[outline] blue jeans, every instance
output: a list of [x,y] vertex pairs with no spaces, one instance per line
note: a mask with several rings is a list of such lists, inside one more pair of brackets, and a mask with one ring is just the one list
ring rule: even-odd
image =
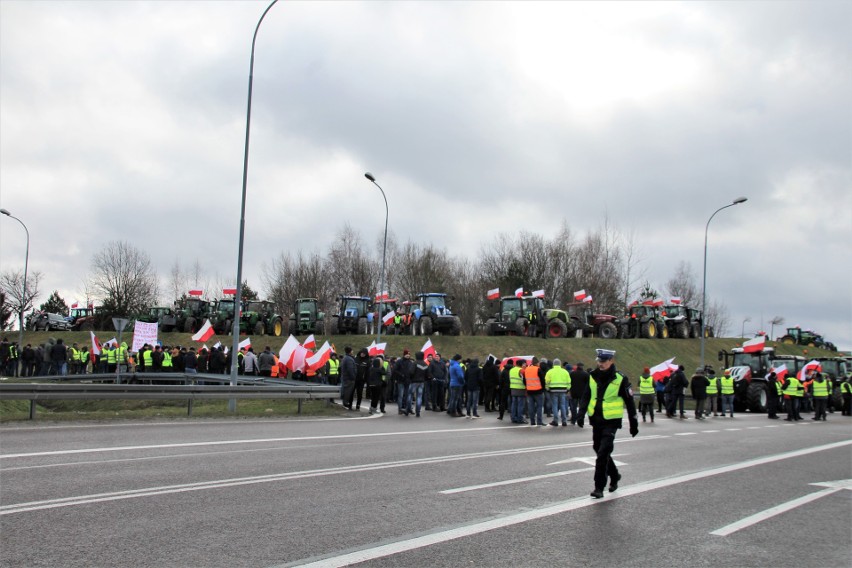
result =
[[405,402],[405,407],[404,411],[409,414],[412,410],[412,404],[414,404],[416,413],[419,415],[421,408],[424,387],[424,383],[420,382],[415,383],[411,383],[406,390],[408,391]]
[[527,397],[529,406],[530,424],[543,424],[543,392],[539,392],[534,394],[528,394]]
[[576,424],[578,409],[578,400],[572,397],[568,397],[568,404],[570,409],[571,415],[571,423]]
[[733,416],[734,409],[733,405],[734,395],[730,394],[723,394],[722,397],[722,412],[723,416],[729,410],[730,415]]
[[397,389],[398,410],[404,413],[409,406],[410,398],[410,385],[399,383],[398,382]]
[[467,416],[471,416],[471,413],[478,418],[478,409],[480,390],[474,390],[472,391],[468,391],[467,405],[466,406]]
[[453,414],[457,413],[461,413],[462,393],[463,386],[450,386],[449,388],[450,392],[449,397],[448,413]]
[[512,421],[515,423],[524,423],[524,415],[526,404],[526,395],[511,395],[511,403],[510,410]]
[[568,420],[567,399],[567,392],[550,392],[551,404],[553,411],[553,422],[558,424],[560,411],[563,414],[561,420],[563,424],[566,424]]

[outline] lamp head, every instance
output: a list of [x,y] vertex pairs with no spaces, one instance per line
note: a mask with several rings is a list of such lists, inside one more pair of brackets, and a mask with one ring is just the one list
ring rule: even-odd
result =
[[370,181],[375,183],[375,177],[370,172],[366,172],[365,175],[366,178]]
[[3,208],[4,209],[0,209],[0,213],[7,216],[11,216],[11,213],[7,210]]
[[739,197],[733,201],[733,204],[739,204],[743,203],[747,201],[747,197]]

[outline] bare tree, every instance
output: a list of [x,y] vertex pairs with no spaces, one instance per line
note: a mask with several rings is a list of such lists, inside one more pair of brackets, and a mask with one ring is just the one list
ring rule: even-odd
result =
[[189,287],[188,282],[189,275],[185,272],[180,263],[180,259],[176,258],[170,270],[168,285],[168,289],[171,296],[170,300],[175,302],[181,298],[186,296]]
[[10,310],[18,315],[19,325],[23,325],[24,314],[33,307],[35,298],[39,296],[39,287],[43,274],[39,271],[32,271],[27,274],[26,290],[24,290],[23,281],[23,271],[11,270],[0,272],[0,287],[5,293],[6,301],[6,305]]
[[723,302],[717,301],[711,301],[708,306],[706,313],[702,315],[705,319],[705,325],[713,328],[713,332],[716,337],[724,337],[728,336],[730,324],[731,324],[730,315],[727,307]]
[[680,297],[683,305],[694,307],[700,300],[694,274],[690,263],[682,260],[678,265],[674,274],[666,283],[666,292],[669,296]]
[[635,229],[631,229],[622,239],[623,268],[624,272],[623,277],[623,303],[626,307],[630,300],[639,294],[641,287],[640,282],[646,279],[647,267],[643,266],[644,259],[644,255],[641,249],[637,244]]
[[100,295],[106,313],[128,315],[142,312],[150,306],[156,304],[159,296],[159,281],[148,254],[123,241],[112,241],[92,258],[92,270],[91,285],[94,292]]
[[336,294],[370,294],[378,275],[380,268],[374,260],[367,256],[363,242],[358,232],[347,223],[337,234],[337,239],[333,244],[327,256],[329,264],[329,275],[335,286]]
[[288,253],[282,253],[272,261],[270,265],[263,264],[261,277],[264,289],[269,300],[275,303],[277,312],[285,315],[290,314],[295,300],[300,297],[313,297],[317,298],[322,309],[327,310],[334,305],[335,290],[331,280],[328,276],[328,267],[319,253],[313,253],[307,257],[300,251],[295,258]]
[[468,334],[474,334],[479,323],[485,320],[479,315],[486,303],[484,285],[478,267],[464,257],[450,259],[448,270],[449,274],[446,291],[450,296],[449,305],[461,320],[462,332]]

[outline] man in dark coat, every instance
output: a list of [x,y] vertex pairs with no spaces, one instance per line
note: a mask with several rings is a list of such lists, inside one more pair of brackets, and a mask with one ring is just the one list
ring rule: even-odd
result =
[[[672,375],[667,386],[670,390],[669,405],[667,411],[667,418],[674,418],[678,406],[681,419],[687,419],[684,409],[685,397],[684,393],[689,384],[684,371],[685,369],[683,365],[680,365],[677,370]],[[705,397],[706,395],[706,386],[705,388]]]
[[699,367],[691,379],[690,384],[691,392],[692,396],[695,400],[695,419],[704,420],[704,409],[707,396],[707,388],[709,385],[709,380],[705,375],[705,371],[703,367]]
[[589,381],[589,374],[585,371],[583,362],[578,362],[573,371],[570,371],[571,382],[571,386],[569,390],[569,398],[568,402],[571,413],[571,424],[576,425],[578,413],[578,402],[588,387]]
[[351,354],[352,348],[347,345],[344,349],[344,356],[341,361],[339,369],[341,384],[341,401],[344,407],[352,411],[352,404],[357,371],[355,361]]

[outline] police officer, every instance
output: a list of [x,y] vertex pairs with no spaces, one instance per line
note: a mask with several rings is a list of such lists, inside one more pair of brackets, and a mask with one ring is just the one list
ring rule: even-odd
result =
[[611,456],[614,449],[614,439],[617,430],[621,428],[624,411],[626,406],[629,423],[629,432],[634,438],[638,433],[638,419],[636,411],[633,392],[628,379],[616,370],[614,361],[615,351],[601,349],[597,349],[597,368],[590,373],[589,387],[584,393],[580,402],[577,424],[582,428],[584,424],[584,417],[587,413],[593,430],[593,448],[597,455],[594,477],[594,491],[589,495],[596,499],[602,498],[607,478],[610,480],[609,491],[613,492],[617,490],[621,476]]

